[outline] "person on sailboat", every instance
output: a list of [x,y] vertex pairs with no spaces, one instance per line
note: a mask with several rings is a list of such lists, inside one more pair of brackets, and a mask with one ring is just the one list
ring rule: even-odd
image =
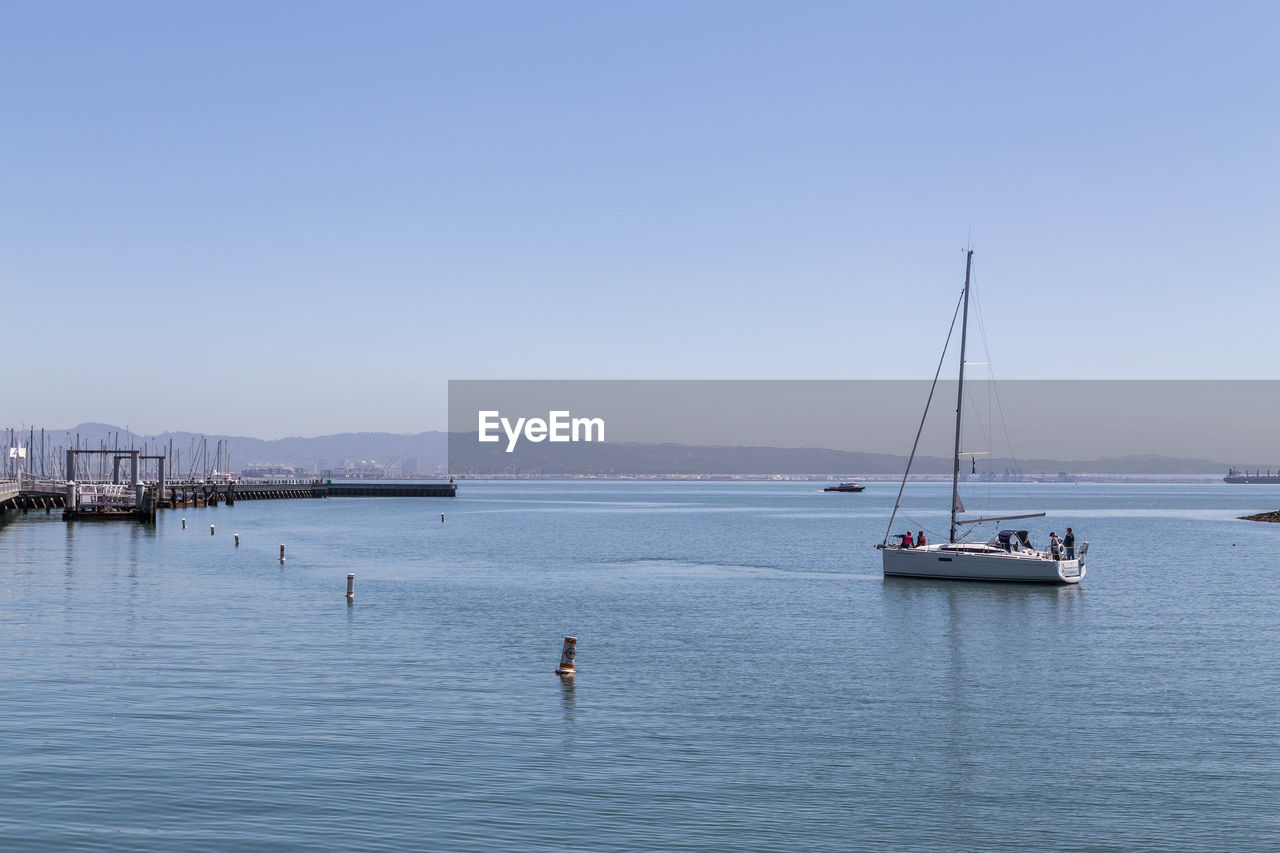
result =
[[1069,560],[1075,558],[1075,546],[1074,548],[1075,539],[1072,528],[1068,527],[1066,531],[1066,535],[1063,540],[1063,544],[1066,550],[1066,558]]
[[1062,541],[1055,532],[1051,532],[1050,537],[1050,552],[1054,559],[1061,559],[1062,549]]
[[903,536],[903,540],[902,547],[906,549],[910,549],[914,547],[913,542],[912,535],[911,531],[907,531]]
[[927,542],[924,531],[922,530],[918,532],[916,540],[916,547],[921,548],[926,546]]

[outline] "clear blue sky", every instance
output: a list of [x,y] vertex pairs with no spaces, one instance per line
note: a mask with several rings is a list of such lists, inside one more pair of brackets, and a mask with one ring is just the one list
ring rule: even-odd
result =
[[962,278],[962,247],[972,229],[980,291],[999,378],[1276,378],[1280,303],[1275,242],[1280,231],[1280,13],[1276,4],[818,3],[9,3],[0,8],[0,276],[6,296],[4,422],[64,427],[82,420],[271,437],[369,429],[409,431],[443,428],[447,378],[928,378]]

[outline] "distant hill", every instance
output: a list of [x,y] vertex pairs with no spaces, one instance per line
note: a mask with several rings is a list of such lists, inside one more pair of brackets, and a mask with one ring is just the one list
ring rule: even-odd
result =
[[[760,446],[699,446],[679,444],[612,443],[586,444],[521,443],[513,453],[506,453],[501,443],[480,445],[472,433],[451,434],[449,466],[452,474],[467,476],[568,477],[576,476],[627,477],[688,475],[879,476],[901,476],[907,460],[902,455],[809,448],[784,448]],[[1175,458],[1156,456],[1128,456],[1093,460],[999,459],[984,460],[979,467],[999,475],[1007,469],[1028,476],[1056,476],[1059,472],[1121,476],[1222,476],[1228,466],[1212,460]],[[913,476],[949,476],[952,469],[952,459],[933,456],[916,457],[912,469]]]
[[208,435],[182,431],[147,435],[136,434],[119,427],[98,423],[83,423],[66,430],[46,431],[46,441],[60,446],[73,445],[78,434],[83,447],[143,447],[167,449],[171,440],[175,455],[180,455],[181,469],[189,468],[191,459],[204,441],[210,460],[219,441],[227,442],[231,463],[230,470],[237,471],[252,465],[275,465],[314,468],[339,465],[344,461],[374,460],[384,464],[390,461],[417,459],[419,471],[444,467],[447,457],[447,438],[444,432],[426,432],[414,434],[396,434],[380,432],[346,433],[314,437],[289,437],[273,440],[265,440],[246,436]]
[[[244,436],[206,435],[182,431],[143,436],[109,424],[83,423],[69,429],[46,431],[48,450],[74,443],[78,435],[82,447],[145,447],[165,451],[171,441],[182,473],[189,469],[203,439],[210,461],[219,440],[228,443],[232,471],[261,464],[319,469],[364,460],[382,463],[416,459],[419,472],[450,467],[452,473],[463,476],[573,477],[577,476],[626,477],[693,475],[766,475],[839,477],[900,476],[907,460],[903,455],[810,448],[785,448],[762,446],[704,446],[667,443],[521,444],[516,453],[506,454],[501,444],[478,444],[474,434],[431,431],[414,434],[367,432],[267,440]],[[1007,469],[1029,477],[1062,473],[1113,476],[1168,476],[1215,477],[1224,475],[1228,466],[1218,461],[1145,455],[1083,460],[1027,459],[992,459],[980,462],[979,467],[999,475]],[[948,476],[951,471],[951,459],[925,455],[914,460],[913,476]]]

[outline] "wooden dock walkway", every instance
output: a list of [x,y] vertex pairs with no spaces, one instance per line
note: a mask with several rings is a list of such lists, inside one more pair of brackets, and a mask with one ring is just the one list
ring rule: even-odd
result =
[[25,479],[21,480],[0,480],[0,513],[6,513],[13,510],[20,510],[24,512],[28,510],[42,508],[47,510],[64,506],[65,500],[65,484],[51,480],[40,480]]
[[350,481],[334,483],[330,480],[292,481],[281,481],[213,483],[203,482],[171,482],[165,484],[166,494],[162,500],[175,506],[215,505],[221,501],[230,505],[239,500],[315,499],[349,497],[456,497],[455,483],[407,483],[368,481]]
[[4,480],[0,482],[0,512],[8,511],[11,508],[17,508],[17,502],[21,495],[21,491],[19,482],[15,480]]
[[455,483],[348,481],[335,483],[328,480],[247,482],[173,481],[146,484],[142,510],[132,513],[104,513],[66,507],[68,485],[65,481],[24,477],[20,480],[0,480],[0,514],[18,510],[62,508],[64,520],[75,520],[133,516],[153,521],[156,508],[215,506],[222,502],[232,505],[238,500],[312,499],[385,497],[390,498],[419,497],[456,497]]

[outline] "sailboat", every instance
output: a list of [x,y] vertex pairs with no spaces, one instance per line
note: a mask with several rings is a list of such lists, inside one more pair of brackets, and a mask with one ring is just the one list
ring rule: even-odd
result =
[[[960,518],[965,509],[959,495],[960,445],[969,300],[973,250],[967,250],[965,284],[961,300],[963,307],[961,334],[949,537],[947,542],[916,547],[890,542],[890,535],[924,425],[922,418],[884,539],[877,547],[882,553],[883,575],[921,578],[1069,584],[1079,583],[1084,577],[1088,543],[1083,543],[1072,559],[1065,559],[1065,551],[1056,545],[1047,551],[1034,548],[1026,530],[1003,529],[988,542],[966,542],[957,532],[985,523],[1044,517],[1044,512],[972,518]],[[926,403],[925,418],[942,368],[941,359]]]

